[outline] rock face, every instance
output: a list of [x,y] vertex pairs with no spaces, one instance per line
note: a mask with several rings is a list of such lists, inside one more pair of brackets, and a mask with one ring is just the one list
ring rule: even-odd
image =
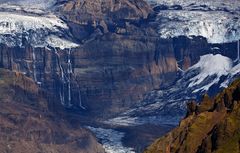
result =
[[[21,42],[21,46],[11,47],[4,44],[0,44],[0,67],[23,73],[30,77],[43,88],[56,95],[55,99],[68,108],[79,109],[87,109],[89,113],[101,117],[119,113],[128,108],[138,101],[142,100],[145,94],[153,89],[157,89],[174,81],[179,68],[186,69],[197,62],[200,56],[208,53],[219,52],[211,50],[211,44],[208,44],[206,39],[199,37],[195,37],[191,39],[184,37],[180,37],[172,39],[160,39],[157,32],[157,26],[154,20],[154,13],[150,6],[143,0],[111,0],[103,1],[87,0],[83,1],[78,0],[64,1],[59,0],[51,10],[55,14],[62,19],[53,20],[65,22],[67,24],[60,23],[50,26],[51,28],[45,27],[44,35],[37,33],[37,36],[44,36],[52,33],[58,37],[65,36],[59,43],[62,43],[59,47],[49,46],[41,47],[33,46],[31,42],[38,43],[34,30],[25,31],[29,36],[33,35],[29,41],[22,36],[21,32],[17,40]],[[72,49],[64,49],[61,45],[67,38],[80,45]],[[10,41],[16,39],[11,39],[4,35],[3,38]],[[52,19],[44,15],[44,21]],[[65,29],[61,29],[61,26],[56,28],[58,24],[62,25]],[[33,13],[30,16],[37,15]],[[41,16],[40,12],[37,16]],[[55,31],[51,31],[52,27]],[[25,10],[25,17],[27,13]]]
[[92,152],[103,153],[104,151],[90,132],[80,127],[74,127],[63,119],[58,116],[57,113],[51,113],[51,110],[55,107],[62,108],[54,101],[49,102],[46,97],[52,97],[39,89],[32,79],[26,77],[18,72],[14,73],[6,70],[0,69],[0,132],[0,152],[23,153],[45,152],[46,153],[70,153],[94,153]]
[[[108,33],[94,41],[86,42],[78,48],[70,50],[62,50],[58,48],[52,48],[52,50],[45,48],[35,48],[28,46],[23,48],[17,47],[9,47],[1,44],[0,55],[0,66],[11,70],[21,72],[34,79],[42,88],[47,89],[56,95],[59,101],[68,106],[72,106],[77,108],[86,107],[90,112],[95,113],[103,112],[103,116],[110,110],[114,113],[119,112],[133,105],[137,101],[142,99],[145,93],[153,89],[157,89],[162,85],[167,84],[173,81],[176,75],[178,69],[176,59],[180,56],[185,56],[185,52],[181,55],[177,55],[178,49],[176,49],[178,44],[171,40],[160,39],[157,37],[140,37],[132,35],[130,36],[119,35],[114,33]],[[184,48],[179,50],[190,52],[193,50],[194,43],[190,43]],[[200,49],[195,49],[195,51],[201,55]],[[190,64],[197,61],[195,57]]]
[[214,152],[218,153],[225,152],[237,153],[240,151],[239,148],[240,132],[239,134],[240,126],[239,114],[240,112],[240,80],[237,80],[229,87],[212,99],[207,96],[207,95],[203,97],[203,102],[199,105],[194,104],[194,102],[188,104],[188,112],[186,118],[181,121],[178,127],[169,133],[165,136],[155,141],[145,152],[148,153],[176,153],[174,152],[183,153],[207,153]]
[[128,34],[136,30],[136,26],[141,26],[141,22],[147,19],[147,18],[152,11],[151,7],[143,0],[111,0],[102,1],[100,0],[72,0],[66,2],[57,9],[60,14],[65,18],[71,28],[74,36],[80,40],[85,39],[98,30],[98,34],[100,33],[115,32],[121,34]]

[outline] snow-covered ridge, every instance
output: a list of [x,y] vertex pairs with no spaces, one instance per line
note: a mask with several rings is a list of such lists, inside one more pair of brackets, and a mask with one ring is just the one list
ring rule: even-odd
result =
[[[206,38],[211,43],[219,43],[236,41],[240,39],[240,1],[238,0],[221,1],[217,0],[148,0],[153,1],[159,5],[163,5],[167,7],[160,11],[157,18],[157,22],[159,23],[159,33],[161,37],[166,38],[176,37],[182,35],[189,36],[187,37],[196,36],[202,36]],[[172,7],[177,5],[177,8]]]

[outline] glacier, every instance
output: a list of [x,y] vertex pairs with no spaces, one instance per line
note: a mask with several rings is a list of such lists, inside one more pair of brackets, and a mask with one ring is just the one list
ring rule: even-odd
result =
[[232,42],[236,41],[240,39],[240,17],[239,19],[240,11],[240,1],[234,0],[226,1],[210,0],[212,1],[204,0],[150,0],[148,1],[154,4],[152,5],[160,6],[164,6],[163,9],[159,8],[159,12],[157,16],[156,22],[159,23],[159,35],[163,38],[171,38],[179,36],[187,36],[191,39],[191,36],[201,36],[206,38],[209,43],[221,43]]

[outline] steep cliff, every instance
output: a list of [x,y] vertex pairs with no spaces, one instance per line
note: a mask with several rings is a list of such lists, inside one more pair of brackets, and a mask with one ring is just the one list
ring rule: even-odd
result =
[[48,2],[44,6],[44,1],[38,1],[40,6],[36,8],[32,8],[28,5],[35,2],[21,1],[20,6],[11,5],[14,1],[10,3],[0,5],[0,19],[3,24],[0,25],[0,67],[24,73],[27,76],[33,78],[36,83],[43,88],[56,95],[56,100],[67,108],[88,110],[89,114],[93,114],[99,117],[117,114],[133,106],[138,102],[141,101],[146,93],[154,89],[158,89],[174,81],[177,75],[179,68],[185,70],[196,63],[202,55],[210,53],[223,53],[232,58],[233,50],[236,44],[218,45],[219,50],[212,50],[212,45],[207,42],[207,39],[198,36],[190,38],[183,36],[177,37],[173,39],[160,39],[158,32],[158,24],[155,20],[156,14],[149,4],[143,0],[121,0],[117,1],[113,0],[102,1],[86,0],[73,0],[69,1],[61,0]]
[[[30,77],[43,88],[48,90],[57,96],[58,101],[68,108],[81,109],[87,109],[89,113],[93,112],[99,114],[105,115],[106,111],[119,112],[126,107],[130,107],[134,101],[142,99],[144,93],[155,88],[158,88],[165,74],[175,73],[177,70],[176,63],[172,49],[171,40],[163,40],[159,39],[152,28],[143,27],[139,27],[151,11],[150,5],[143,1],[132,1],[124,0],[119,2],[111,1],[60,1],[51,9],[61,18],[51,17],[42,13],[31,12],[29,17],[25,10],[27,8],[22,8],[24,12],[22,16],[21,8],[10,7],[9,9],[2,8],[4,18],[2,19],[5,24],[0,27],[6,32],[1,34],[2,41],[0,52],[0,66],[6,68],[23,73]],[[20,15],[16,20],[13,11],[20,11]],[[11,33],[7,35],[10,31],[17,31],[16,36]],[[158,47],[158,43],[164,43],[164,45]],[[36,20],[30,20],[34,15]],[[149,33],[149,37],[144,36]],[[85,31],[89,34],[84,35]],[[4,19],[10,18],[10,21]],[[69,41],[74,40],[76,43]],[[128,14],[120,14],[124,12]]]
[[188,103],[188,112],[186,118],[181,121],[178,127],[169,133],[165,136],[155,141],[145,152],[148,153],[189,153],[208,153],[212,152],[217,153],[239,153],[240,132],[240,123],[239,117],[240,109],[240,80],[237,80],[229,87],[219,94],[214,98],[211,98],[206,95],[203,99],[202,103],[198,105],[194,102]]
[[53,95],[45,93],[36,85],[32,79],[26,77],[22,74],[17,72],[11,72],[0,68],[0,131],[0,152],[23,153],[32,153],[36,152],[53,153],[80,153],[78,152],[85,153],[103,153],[104,151],[90,132],[80,127],[74,127],[65,120],[57,115],[57,113],[52,113],[52,109],[57,107],[62,108],[57,102],[49,101]]

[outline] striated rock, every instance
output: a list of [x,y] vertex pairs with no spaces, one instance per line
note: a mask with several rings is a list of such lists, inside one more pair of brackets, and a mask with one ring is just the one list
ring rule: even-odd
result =
[[74,126],[60,117],[58,113],[49,111],[56,107],[62,108],[58,103],[51,100],[50,102],[46,97],[52,99],[50,95],[39,89],[32,79],[26,77],[22,74],[17,72],[15,73],[0,68],[0,131],[0,152],[23,153],[36,153],[40,152],[49,153],[70,153],[104,153],[103,149],[90,132],[78,126]]
[[[101,111],[101,117],[121,112],[134,105],[137,101],[142,100],[145,94],[153,89],[157,89],[174,81],[178,70],[178,66],[182,68],[176,61],[181,59],[185,52],[191,52],[191,63],[198,62],[197,58],[206,52],[201,52],[201,48],[194,48],[198,39],[188,40],[188,44],[184,47],[176,47],[181,43],[176,43],[176,40],[171,40],[160,39],[154,36],[150,37],[140,37],[137,35],[123,35],[107,33],[93,41],[86,42],[79,47],[71,50],[67,49],[62,50],[59,48],[34,48],[26,44],[26,47],[9,47],[5,45],[0,45],[0,67],[6,68],[15,71],[21,72],[34,79],[42,88],[46,89],[55,94],[59,102],[66,106],[79,109],[86,108],[90,114],[99,114]],[[184,52],[179,54],[179,50]],[[206,44],[207,48],[211,47]],[[143,34],[141,31],[139,35]]]
[[[126,107],[130,107],[136,101],[142,98],[144,93],[155,88],[159,88],[165,75],[177,72],[176,62],[172,52],[171,44],[163,46],[155,45],[158,43],[171,43],[171,41],[160,40],[156,39],[150,39],[132,38],[115,35],[108,35],[97,41],[93,41],[85,44],[78,48],[71,51],[70,59],[72,64],[71,68],[73,72],[71,75],[71,98],[70,102],[78,107],[81,100],[89,110],[95,111],[102,110],[106,104],[106,109],[118,112]],[[68,103],[69,98],[67,81],[68,63],[68,50],[62,50],[56,49],[57,54],[52,50],[41,48],[33,48],[29,46],[24,48],[17,47],[12,48],[2,45],[0,62],[2,67],[8,68],[8,69],[25,73],[27,76],[31,77],[44,88],[49,90],[59,96],[65,92],[64,103]],[[64,78],[62,80],[62,70],[64,74]],[[35,60],[32,56],[35,55]],[[167,80],[170,82],[171,78]]]
[[239,134],[240,126],[240,122],[239,117],[240,111],[239,94],[240,80],[237,80],[229,87],[219,94],[212,100],[205,96],[202,103],[194,110],[194,104],[189,104],[190,108],[188,109],[193,112],[188,114],[187,118],[181,121],[178,127],[169,133],[165,136],[155,141],[145,152],[148,153],[176,153],[174,152],[183,153],[199,153],[222,152],[226,152],[237,153],[240,151],[239,148],[240,132]]

